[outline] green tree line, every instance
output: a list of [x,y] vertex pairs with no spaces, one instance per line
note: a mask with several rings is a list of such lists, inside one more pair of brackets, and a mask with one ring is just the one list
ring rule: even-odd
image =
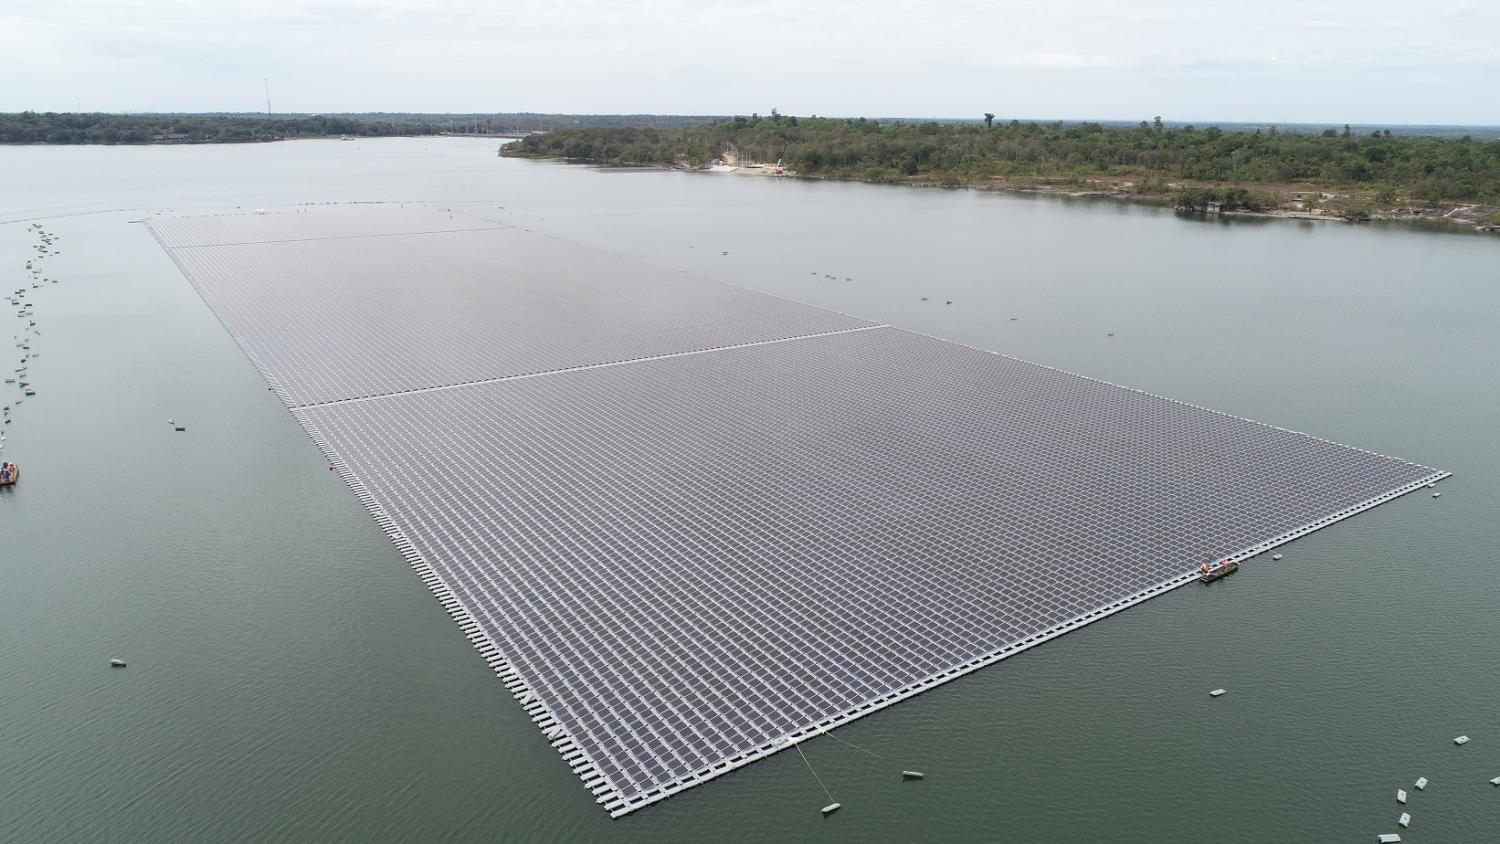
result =
[[342,116],[292,116],[148,114],[130,115],[95,113],[44,113],[28,112],[0,114],[0,143],[25,144],[142,144],[158,142],[201,143],[229,143],[346,135],[355,136],[425,135],[442,131],[439,126],[360,120]]
[[476,126],[481,132],[542,131],[589,127],[675,128],[690,125],[701,125],[724,119],[723,115],[594,114],[588,115],[528,112],[486,113],[344,113],[339,116],[363,120],[386,121],[400,125],[416,123],[429,125],[442,129],[467,130]]
[[[1332,128],[1320,134],[1267,131],[1224,131],[1214,127],[1165,127],[1159,119],[1130,127],[1013,121],[999,124],[882,121],[758,115],[676,128],[576,128],[532,136],[506,148],[506,155],[576,159],[598,163],[696,166],[729,151],[763,162],[782,161],[802,175],[882,181],[920,181],[947,184],[982,184],[997,178],[1107,178],[1139,180],[1142,192],[1166,193],[1167,180],[1243,185],[1308,183],[1370,190],[1383,197],[1403,196],[1435,202],[1500,200],[1500,140],[1392,135],[1389,131],[1358,134]],[[1235,194],[1224,199],[1248,208],[1258,201],[1253,196]],[[1194,194],[1185,205],[1209,202]]]

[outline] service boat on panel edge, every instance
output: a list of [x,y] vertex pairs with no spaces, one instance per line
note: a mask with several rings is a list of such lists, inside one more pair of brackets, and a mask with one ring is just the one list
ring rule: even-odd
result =
[[1229,575],[1238,570],[1239,564],[1233,560],[1211,563],[1206,562],[1200,565],[1199,581],[1206,584],[1213,582]]

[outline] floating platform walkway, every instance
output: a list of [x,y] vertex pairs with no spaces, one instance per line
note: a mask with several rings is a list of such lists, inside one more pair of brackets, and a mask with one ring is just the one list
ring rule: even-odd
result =
[[603,807],[616,817],[1199,578],[1202,549],[1218,548],[1225,564],[1241,561],[1444,477],[1448,473],[1080,376],[622,258],[443,209],[395,205],[148,220],[147,225],[344,479]]

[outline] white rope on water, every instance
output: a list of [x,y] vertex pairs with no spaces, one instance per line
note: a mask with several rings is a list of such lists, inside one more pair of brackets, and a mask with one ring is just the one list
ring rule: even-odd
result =
[[830,731],[824,731],[823,734],[840,742],[852,748],[880,759],[889,761],[886,757],[842,739],[834,734]]
[[830,803],[836,802],[834,797],[813,768],[805,755],[800,748],[800,742],[796,742],[794,746],[802,760],[827,796]]

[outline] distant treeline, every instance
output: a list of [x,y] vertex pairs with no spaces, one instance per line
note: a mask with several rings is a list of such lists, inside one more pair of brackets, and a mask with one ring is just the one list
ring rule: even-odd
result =
[[[1381,129],[1358,135],[1345,126],[1317,134],[1182,127],[1168,128],[1159,119],[1129,127],[1108,127],[1094,123],[940,123],[792,117],[773,114],[671,129],[578,128],[529,137],[506,148],[506,155],[570,158],[600,163],[696,166],[729,152],[761,162],[782,162],[804,175],[877,181],[917,181],[951,185],[984,184],[996,179],[1135,179],[1140,193],[1168,194],[1167,181],[1241,185],[1311,184],[1365,189],[1392,203],[1398,196],[1434,202],[1500,201],[1500,140],[1394,135]],[[1229,203],[1255,203],[1236,193]]]
[[627,127],[667,129],[709,124],[725,118],[717,116],[662,115],[580,115],[525,113],[358,113],[270,116],[254,113],[164,113],[154,114],[50,113],[29,112],[0,114],[0,143],[78,144],[207,143],[246,142],[343,135],[356,136],[424,135],[451,132],[494,134],[590,127]]
[[137,144],[160,143],[228,143],[331,136],[380,136],[433,134],[443,129],[434,125],[362,120],[341,116],[300,116],[155,114],[43,113],[29,112],[0,114],[0,143],[25,144]]
[[723,116],[628,114],[608,114],[596,115],[528,113],[481,113],[459,114],[435,113],[349,113],[342,116],[363,120],[384,121],[399,124],[417,124],[430,125],[445,131],[467,131],[476,128],[481,132],[494,133],[522,131],[549,131],[573,128],[597,127],[672,128],[710,124],[728,118]]

